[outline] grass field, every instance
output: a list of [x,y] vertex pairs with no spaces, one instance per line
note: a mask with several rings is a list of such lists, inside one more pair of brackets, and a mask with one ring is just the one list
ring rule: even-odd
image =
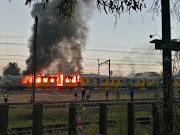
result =
[[[73,90],[71,91],[41,91],[37,91],[35,95],[35,101],[50,101],[54,102],[59,101],[71,101],[75,100],[74,96],[74,92]],[[9,95],[8,103],[12,103],[29,102],[32,98],[32,91],[7,91]],[[162,98],[163,96],[162,90],[150,91],[144,91],[138,90],[140,91],[135,91],[134,99],[137,99]],[[98,92],[92,91],[90,100],[104,100],[105,98],[105,93],[104,91]],[[130,96],[128,91],[122,91],[118,90],[120,91],[119,98],[122,99],[130,99]],[[110,100],[115,99],[116,95],[116,91],[110,91],[109,94],[108,99]],[[3,92],[1,89],[0,99],[0,103],[2,103],[4,102],[3,97]],[[81,91],[78,91],[78,100],[81,100]],[[177,90],[174,90],[174,95],[177,96],[178,96],[178,94]]]

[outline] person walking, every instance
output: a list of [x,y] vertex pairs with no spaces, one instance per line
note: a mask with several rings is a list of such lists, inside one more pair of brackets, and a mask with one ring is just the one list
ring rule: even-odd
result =
[[108,100],[108,93],[109,95],[108,87],[105,92],[106,96],[106,100]]
[[75,100],[78,100],[78,92],[75,90],[74,94]]
[[85,90],[83,88],[82,93],[82,100],[85,100]]
[[4,94],[4,100],[6,104],[8,100],[8,95],[6,91]]
[[89,100],[90,96],[90,90],[88,89],[87,88],[86,93],[87,100]]
[[134,100],[134,90],[132,86],[130,90],[131,102],[135,101]]

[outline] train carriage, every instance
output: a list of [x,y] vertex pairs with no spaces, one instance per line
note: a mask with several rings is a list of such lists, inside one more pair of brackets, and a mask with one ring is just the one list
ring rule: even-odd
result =
[[84,88],[87,87],[91,87],[91,89],[94,89],[95,86],[97,86],[95,77],[93,76],[94,77],[87,76],[83,76],[85,77],[81,77],[81,82],[80,86]]
[[180,78],[178,77],[174,79],[173,84],[174,87],[180,87]]
[[162,79],[155,77],[148,77],[150,78],[146,78],[146,85],[147,89],[158,89],[160,86],[160,80]]
[[[128,88],[132,87],[135,89],[155,89],[162,88],[162,85],[163,81],[162,77],[145,77],[147,78],[139,77],[130,78],[115,76],[110,76],[110,82],[109,80],[109,76],[97,76],[77,75],[65,76],[61,74],[57,75],[37,75],[36,78],[36,87],[38,88],[57,89],[73,89],[76,87],[89,88],[92,90],[96,88],[103,88],[101,89],[107,88],[110,84],[111,89],[118,87],[123,88]],[[2,88],[11,89],[17,89],[32,88],[32,81],[33,76],[31,75],[27,75],[25,76],[7,76],[2,78],[1,81],[2,81],[1,86]],[[173,82],[173,87],[180,87],[180,78],[176,77]]]
[[119,87],[126,88],[128,85],[127,79],[126,78],[118,77],[110,77],[110,84],[109,82],[109,78],[106,76],[100,76],[98,77],[97,78],[97,83],[98,81],[97,86],[100,87],[109,87],[109,85],[114,88],[115,87]]
[[129,78],[129,86],[134,88],[137,89],[147,86],[145,84],[145,78],[140,78],[136,77],[138,78]]

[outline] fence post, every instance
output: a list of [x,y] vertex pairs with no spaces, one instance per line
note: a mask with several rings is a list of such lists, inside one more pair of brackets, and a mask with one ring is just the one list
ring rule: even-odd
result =
[[0,104],[0,135],[7,135],[8,122],[8,118],[9,106],[8,104]]
[[42,135],[43,134],[42,129],[42,125],[43,111],[43,104],[35,104],[37,103],[33,104],[33,124],[32,135]]
[[75,103],[71,103],[69,106],[69,122],[68,135],[70,135],[77,134],[76,130],[77,124],[77,120],[76,122],[75,118],[77,114],[76,107],[74,104]]
[[134,112],[134,103],[128,103],[128,111],[127,115],[128,119],[128,125],[127,126],[128,130],[127,128],[128,132],[128,135],[135,135],[135,128],[134,130],[135,125]]
[[158,107],[159,109],[158,104],[154,103],[152,103],[152,108],[153,122],[153,135],[159,135],[159,131],[160,127],[159,124],[159,114]]
[[100,104],[99,120],[99,133],[103,135],[107,135],[107,104],[103,103]]

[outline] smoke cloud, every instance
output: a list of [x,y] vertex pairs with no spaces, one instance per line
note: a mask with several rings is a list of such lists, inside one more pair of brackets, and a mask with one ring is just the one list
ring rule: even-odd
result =
[[[61,1],[59,0],[52,0],[50,5],[44,10],[40,5],[34,4],[31,14],[34,19],[37,14],[38,18],[37,43],[36,52],[37,63],[36,67],[38,73],[42,72],[42,71],[50,73],[55,73],[62,72],[66,74],[77,73],[82,73],[83,69],[82,64],[83,59],[82,56],[82,48],[84,48],[86,43],[88,31],[87,22],[90,18],[92,12],[93,6],[93,0],[78,0],[75,9],[75,19],[71,19],[70,21],[59,21],[57,16],[55,13],[53,8]],[[33,38],[34,34],[33,33],[29,39],[29,49],[30,55],[28,59],[26,60],[27,68],[22,74],[31,74],[33,71]],[[32,31],[34,31],[34,27],[32,27]]]

